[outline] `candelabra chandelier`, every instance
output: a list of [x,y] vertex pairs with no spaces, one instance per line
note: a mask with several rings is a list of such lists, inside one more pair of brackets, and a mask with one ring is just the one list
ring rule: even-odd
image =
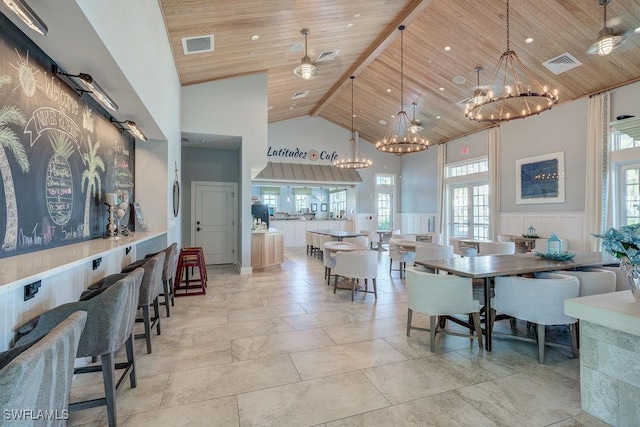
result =
[[404,89],[403,80],[404,76],[403,63],[403,31],[406,27],[402,24],[399,28],[401,36],[401,93],[401,102],[400,106],[401,110],[399,111],[391,128],[382,140],[376,142],[376,146],[377,150],[398,155],[423,151],[429,148],[429,141],[416,134],[410,134],[409,129],[412,124],[407,114],[403,109],[404,103],[404,98],[403,93]]
[[489,84],[476,89],[474,95],[467,105],[465,111],[465,117],[480,122],[503,122],[517,118],[523,118],[549,110],[558,103],[558,93],[557,89],[551,92],[537,81],[518,57],[516,53],[510,49],[509,30],[509,0],[507,0],[506,21],[507,49],[501,56],[489,79]]
[[355,136],[354,123],[354,81],[355,77],[351,75],[351,137],[347,144],[347,149],[344,155],[332,164],[336,167],[346,169],[358,169],[367,168],[372,165],[372,161],[369,159],[359,157],[358,142]]

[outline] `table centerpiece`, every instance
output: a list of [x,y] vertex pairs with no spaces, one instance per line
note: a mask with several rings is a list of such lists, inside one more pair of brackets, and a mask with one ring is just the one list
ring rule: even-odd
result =
[[622,226],[618,229],[610,228],[601,234],[591,234],[595,237],[602,238],[602,248],[616,258],[620,260],[620,269],[625,272],[633,295],[636,301],[640,302],[640,223]]

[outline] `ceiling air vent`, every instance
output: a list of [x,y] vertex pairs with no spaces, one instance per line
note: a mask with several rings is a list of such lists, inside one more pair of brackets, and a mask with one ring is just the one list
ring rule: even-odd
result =
[[309,91],[300,91],[302,92],[297,92],[293,94],[292,99],[298,99],[306,97],[309,93]]
[[188,54],[193,54],[206,52],[210,52],[214,51],[214,35],[203,35],[205,36],[189,37],[182,38],[183,51],[185,55]]
[[320,53],[317,58],[315,62],[317,63],[322,62],[326,62],[335,59],[339,52],[339,50],[333,50],[331,51],[325,51]]
[[556,75],[560,74],[576,67],[577,67],[583,64],[579,61],[572,55],[567,52],[558,56],[547,61],[542,63],[543,67],[544,66]]

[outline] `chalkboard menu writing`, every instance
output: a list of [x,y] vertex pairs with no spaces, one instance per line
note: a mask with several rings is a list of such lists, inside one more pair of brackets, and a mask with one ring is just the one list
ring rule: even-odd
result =
[[106,192],[116,193],[119,203],[125,202],[127,206],[134,201],[134,138],[110,123],[110,116],[87,92],[80,96],[52,72],[53,61],[8,19],[0,13],[0,184],[0,258],[62,245],[103,237],[106,229],[107,213],[103,198]]

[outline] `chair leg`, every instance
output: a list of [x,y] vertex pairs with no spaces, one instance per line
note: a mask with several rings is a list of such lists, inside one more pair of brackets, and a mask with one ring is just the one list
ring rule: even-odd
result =
[[173,278],[172,276],[169,280],[169,287],[171,298],[171,306],[175,306],[175,298],[173,282]]
[[169,302],[170,298],[169,285],[168,280],[163,280],[164,303],[166,310],[166,316],[170,318],[170,306]]
[[545,325],[539,324],[537,324],[537,334],[538,344],[539,362],[540,364],[544,364],[545,356]]
[[327,286],[330,286],[331,273],[331,269],[329,267],[328,270],[326,274],[327,282]]
[[437,329],[437,323],[438,321],[437,316],[430,316],[430,350],[431,352],[435,352],[435,344]]
[[159,297],[156,296],[153,303],[156,326],[157,335],[161,335],[161,328],[159,312]]
[[478,313],[473,313],[471,314],[473,321],[473,322],[477,336],[477,338],[480,351],[481,350],[483,349],[482,336],[482,332],[480,318],[480,314]]
[[129,376],[130,380],[131,388],[137,388],[136,367],[135,362],[134,339],[133,332],[129,337],[125,343],[127,359],[127,361],[131,366],[131,370]]
[[102,369],[105,392],[105,400],[107,408],[108,423],[110,427],[115,427],[117,424],[117,413],[115,397],[116,396],[115,375],[115,367],[112,353],[101,354]]
[[573,358],[575,358],[579,356],[578,344],[577,335],[578,330],[577,332],[578,323],[576,321],[576,323],[569,325],[570,330],[570,334],[572,351]]
[[336,292],[338,280],[338,276],[336,273],[334,276],[334,286],[333,293],[335,294]]
[[411,328],[412,318],[413,310],[409,308],[408,310],[407,317],[407,326],[406,335],[409,336],[410,336],[410,332]]
[[151,322],[150,317],[149,306],[142,306],[143,316],[143,320],[145,333],[145,337],[147,349],[147,354],[152,354],[151,337],[151,328],[150,326]]
[[497,311],[495,309],[491,308],[489,315],[488,323],[487,328],[488,328],[492,330],[497,315]]
[[355,287],[356,280],[357,279],[353,278],[351,280],[351,287],[352,301],[354,301]]
[[376,278],[372,278],[373,287],[374,291],[374,296],[376,300],[377,298],[377,293]]

